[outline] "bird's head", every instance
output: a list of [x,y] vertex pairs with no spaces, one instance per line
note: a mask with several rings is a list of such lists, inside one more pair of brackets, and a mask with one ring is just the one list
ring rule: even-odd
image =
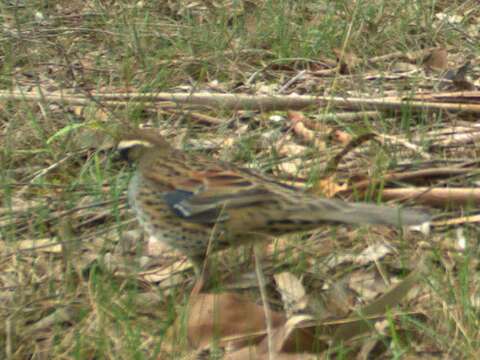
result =
[[117,146],[117,150],[121,158],[130,162],[135,162],[142,158],[146,154],[153,151],[160,155],[161,154],[173,150],[169,143],[157,131],[157,129],[129,129],[129,130],[121,132]]

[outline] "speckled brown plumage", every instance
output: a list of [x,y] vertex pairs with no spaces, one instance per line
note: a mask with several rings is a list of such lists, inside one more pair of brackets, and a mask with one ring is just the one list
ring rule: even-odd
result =
[[179,250],[193,260],[197,267],[204,257],[210,242],[212,251],[255,241],[265,235],[276,235],[313,229],[327,223],[406,225],[420,224],[428,220],[429,216],[420,211],[362,203],[353,203],[313,196],[295,188],[284,185],[273,179],[250,170],[214,160],[203,156],[187,154],[171,147],[167,141],[151,130],[131,130],[120,143],[119,148],[131,160],[138,162],[136,172],[129,185],[129,202],[145,230],[153,237]]

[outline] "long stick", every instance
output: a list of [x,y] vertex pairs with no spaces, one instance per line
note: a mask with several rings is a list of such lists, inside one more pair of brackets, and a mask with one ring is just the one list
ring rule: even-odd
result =
[[358,110],[358,109],[367,110],[373,109],[378,110],[400,110],[403,106],[415,111],[440,110],[455,112],[480,113],[480,104],[474,104],[443,102],[442,103],[421,101],[411,101],[393,97],[379,98],[361,98],[297,95],[293,96],[285,95],[272,95],[227,94],[197,93],[190,94],[186,93],[91,93],[91,98],[83,95],[61,94],[43,94],[39,95],[14,92],[0,91],[0,100],[31,101],[52,101],[76,104],[87,104],[94,100],[100,102],[143,102],[152,103],[169,101],[181,105],[198,105],[209,106],[229,110],[256,110],[267,111],[276,110],[299,109],[314,106],[335,106]]

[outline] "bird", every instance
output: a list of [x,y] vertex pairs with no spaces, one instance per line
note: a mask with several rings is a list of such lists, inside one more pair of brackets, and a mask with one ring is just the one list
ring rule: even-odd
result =
[[151,238],[165,243],[184,254],[192,261],[196,274],[200,273],[207,256],[211,252],[256,242],[268,237],[316,229],[327,224],[376,224],[398,226],[419,225],[429,221],[430,215],[424,211],[358,202],[350,202],[338,199],[325,198],[307,193],[303,190],[283,183],[274,178],[257,171],[214,159],[205,155],[181,151],[172,146],[168,140],[153,129],[134,129],[122,132],[117,147],[120,157],[137,166],[128,186],[128,201],[142,227]]

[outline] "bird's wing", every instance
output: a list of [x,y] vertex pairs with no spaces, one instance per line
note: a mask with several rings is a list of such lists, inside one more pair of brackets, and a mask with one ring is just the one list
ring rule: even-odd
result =
[[[273,206],[278,202],[278,195],[263,181],[247,172],[233,170],[221,168],[215,168],[202,171],[190,171],[187,177],[177,178],[174,186],[175,190],[166,192],[163,195],[166,202],[175,214],[189,221],[200,223],[211,224],[228,220],[232,211],[264,205]],[[274,183],[274,187],[279,186]]]

